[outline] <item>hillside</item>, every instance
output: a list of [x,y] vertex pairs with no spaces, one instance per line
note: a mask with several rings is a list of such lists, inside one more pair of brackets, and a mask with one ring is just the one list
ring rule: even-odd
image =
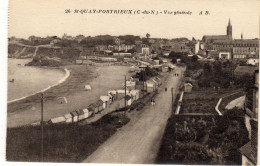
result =
[[11,58],[33,58],[33,61],[28,64],[30,66],[58,66],[68,64],[74,62],[79,56],[81,51],[75,48],[71,47],[61,47],[41,46],[30,46],[19,44],[9,44],[8,47],[8,57]]

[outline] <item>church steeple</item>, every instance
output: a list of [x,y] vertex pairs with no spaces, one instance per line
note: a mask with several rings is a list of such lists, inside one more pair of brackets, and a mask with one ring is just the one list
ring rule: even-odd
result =
[[243,40],[243,33],[241,33],[241,40]]
[[232,27],[231,22],[229,17],[229,20],[227,28],[227,35],[230,40],[232,40]]

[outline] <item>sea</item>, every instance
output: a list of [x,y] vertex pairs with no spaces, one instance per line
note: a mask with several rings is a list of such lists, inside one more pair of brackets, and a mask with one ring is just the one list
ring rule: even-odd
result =
[[8,102],[32,95],[48,87],[56,84],[65,76],[65,72],[61,70],[57,69],[44,68],[31,66],[25,66],[25,63],[26,64],[32,60],[33,59],[18,59],[8,58],[8,89],[7,96]]

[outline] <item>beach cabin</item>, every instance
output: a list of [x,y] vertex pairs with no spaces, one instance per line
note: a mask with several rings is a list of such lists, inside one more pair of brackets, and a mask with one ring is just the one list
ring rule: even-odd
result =
[[[126,81],[126,87],[128,90],[132,90],[135,89],[135,82],[133,81]],[[125,85],[123,82],[123,89]]]
[[116,96],[117,98],[117,94],[116,90],[110,90],[109,92],[108,90],[108,95],[111,96],[111,100],[112,102],[117,99]]
[[163,66],[162,68],[162,72],[168,72],[169,70],[168,66]]
[[132,104],[132,99],[130,95],[126,95],[125,100],[126,98],[126,105],[129,106]]
[[103,104],[103,110],[104,108],[105,110],[106,106],[107,108],[110,103],[110,97],[108,96],[102,96],[101,95],[100,100],[102,100]]
[[123,98],[119,100],[118,103],[117,109],[120,109],[125,107],[125,99]]
[[111,104],[114,100],[114,97],[110,94],[108,94],[110,102]]
[[65,115],[64,116],[66,120],[65,122],[68,123],[72,123],[72,115],[70,113]]
[[74,111],[73,110],[70,114],[72,115],[72,123],[78,122],[79,120],[79,116],[77,112],[77,110]]
[[184,92],[189,93],[191,93],[192,89],[193,85],[192,87],[192,84],[188,83],[185,83],[184,88]]
[[129,71],[131,72],[135,72],[135,66],[131,66]]
[[85,56],[79,56],[79,60],[86,60],[88,58]]
[[136,88],[134,89],[139,90],[139,97],[143,97],[144,93],[147,91],[146,82],[142,81],[138,81],[137,83],[136,81]]
[[93,117],[95,116],[95,112],[92,108],[88,107],[87,109],[89,112],[89,116],[88,117],[94,116]]
[[159,86],[159,83],[154,79],[156,78],[152,78],[151,80],[154,84],[155,86],[154,90],[157,90]]
[[[115,91],[117,92],[117,99],[121,99],[125,97],[125,90],[119,90]],[[129,92],[129,90],[126,90],[126,96]]]
[[82,60],[82,64],[88,65],[92,63],[91,62],[90,60]]
[[154,84],[150,82],[148,82],[146,83],[147,89],[147,93],[151,93],[154,92]]
[[139,77],[135,77],[135,75],[133,78],[135,82],[139,81]]
[[58,103],[61,104],[67,104],[67,100],[66,97],[59,97],[58,99]]
[[154,60],[155,64],[155,65],[159,65],[159,60]]
[[163,64],[167,64],[167,60],[162,60]]
[[[87,118],[88,118],[94,115],[94,111],[92,109],[87,109],[87,108],[83,109],[83,112],[84,112],[85,116],[87,116]],[[87,115],[88,115],[88,116]]]
[[84,62],[81,60],[76,60],[76,64],[82,64]]
[[103,110],[104,110],[103,105],[103,101],[99,99],[96,103],[97,108],[98,106],[98,110],[99,112]]
[[160,78],[158,77],[156,77],[154,78],[157,83],[158,83],[158,87],[162,85],[162,82]]
[[59,117],[53,118],[49,121],[54,124],[57,123],[65,122],[66,120],[64,116]]
[[141,90],[145,90],[146,84],[146,82],[142,81],[138,81],[137,83],[136,81],[136,85],[135,89]]
[[162,65],[154,65],[153,68],[154,68],[158,71],[162,71]]
[[88,108],[88,109],[93,111],[94,114],[98,113],[99,110],[98,109],[99,107],[94,103],[92,104],[90,104]]
[[75,111],[77,112],[79,121],[85,119],[86,118],[84,113],[83,110],[84,109],[80,109]]
[[177,66],[170,63],[168,65],[169,69],[170,67],[173,71],[174,69],[174,68]]
[[130,92],[131,98],[132,96],[133,101],[136,100],[140,99],[139,98],[139,90],[131,90]]
[[91,86],[88,84],[86,85],[85,85],[84,89],[88,91],[91,90]]

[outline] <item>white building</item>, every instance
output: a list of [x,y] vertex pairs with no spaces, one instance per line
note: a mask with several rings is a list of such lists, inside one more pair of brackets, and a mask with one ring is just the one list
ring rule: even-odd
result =
[[149,55],[150,54],[150,50],[149,47],[142,47],[141,53],[144,55]]
[[139,90],[131,90],[130,92],[130,96],[131,95],[133,100],[138,100],[139,98]]
[[219,52],[219,59],[228,60],[226,59],[231,59],[231,53],[229,52]]
[[252,66],[257,66],[259,63],[259,59],[257,58],[250,58],[248,59],[247,60],[247,64],[254,65]]
[[109,103],[110,105],[110,97],[108,96],[101,96],[100,99],[101,100],[103,101],[103,108],[105,109],[108,105]]

